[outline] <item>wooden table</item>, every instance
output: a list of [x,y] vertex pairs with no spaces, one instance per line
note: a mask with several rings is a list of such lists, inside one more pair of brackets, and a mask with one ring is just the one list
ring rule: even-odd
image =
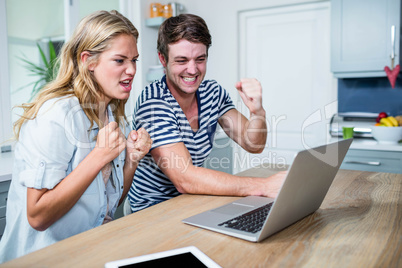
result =
[[[401,230],[402,218],[402,174],[375,173],[346,170],[340,170],[323,203],[319,210],[293,225],[259,243],[254,243],[184,224],[181,220],[190,216],[236,199],[238,197],[226,197],[191,195],[183,195],[150,208],[122,218],[62,241],[43,249],[3,264],[8,267],[104,267],[105,262],[194,245],[223,267],[402,267],[402,234]],[[261,176],[276,172],[260,168],[256,168],[243,173]]]

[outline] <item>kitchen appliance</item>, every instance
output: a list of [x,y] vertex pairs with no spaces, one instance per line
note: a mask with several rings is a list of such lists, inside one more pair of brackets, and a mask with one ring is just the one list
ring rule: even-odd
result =
[[345,127],[353,127],[354,131],[353,138],[373,138],[371,131],[371,127],[375,125],[378,113],[354,112],[345,112],[343,113],[338,113],[333,115],[330,121],[330,128],[329,132],[332,137],[342,137],[343,133],[342,128]]

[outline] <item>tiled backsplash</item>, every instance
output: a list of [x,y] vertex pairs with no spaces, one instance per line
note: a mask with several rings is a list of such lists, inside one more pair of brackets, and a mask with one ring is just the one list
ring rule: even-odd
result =
[[376,113],[384,111],[392,115],[402,115],[402,74],[399,74],[394,90],[392,89],[388,78],[367,78],[345,79],[338,79],[338,112],[371,112]]

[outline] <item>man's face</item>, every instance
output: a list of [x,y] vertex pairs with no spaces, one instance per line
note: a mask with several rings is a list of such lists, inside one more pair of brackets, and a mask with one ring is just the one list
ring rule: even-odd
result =
[[173,93],[175,92],[183,96],[195,93],[204,78],[206,73],[207,53],[207,47],[201,43],[193,43],[183,39],[168,46],[168,63],[160,53],[159,56],[160,60],[166,70],[166,78],[168,87]]

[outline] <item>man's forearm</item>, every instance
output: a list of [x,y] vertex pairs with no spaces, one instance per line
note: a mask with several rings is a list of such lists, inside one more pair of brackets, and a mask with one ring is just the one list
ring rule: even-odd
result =
[[264,195],[263,186],[264,183],[262,178],[240,177],[223,172],[191,165],[185,171],[175,175],[174,183],[179,192],[190,194],[204,194],[219,195],[236,196],[259,195]]
[[243,135],[244,135],[245,146],[247,151],[251,153],[261,153],[264,149],[266,144],[267,136],[267,125],[265,113],[265,110],[261,109],[263,110],[257,114],[251,113]]

